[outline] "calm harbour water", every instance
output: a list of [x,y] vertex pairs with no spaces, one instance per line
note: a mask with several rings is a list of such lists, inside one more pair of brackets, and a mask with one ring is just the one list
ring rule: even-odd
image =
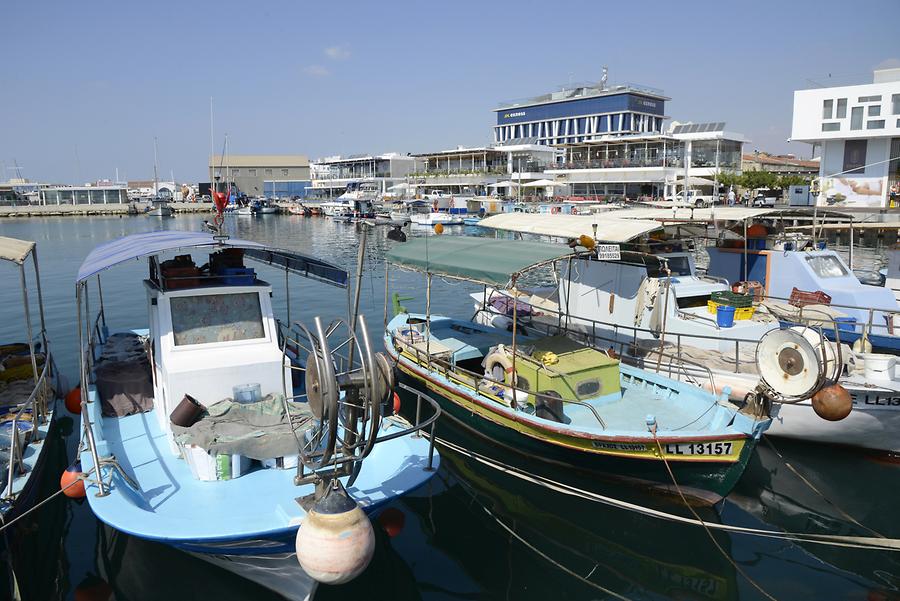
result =
[[[683,599],[714,600],[766,598],[746,577],[777,599],[900,599],[900,554],[881,551],[850,549],[717,532],[712,538],[700,527],[657,520],[543,488],[442,448],[442,467],[427,486],[392,505],[404,515],[401,531],[390,539],[378,526],[379,548],[374,562],[359,581],[340,588],[321,588],[317,598],[416,599],[606,599],[613,593],[627,599]],[[110,530],[95,520],[87,503],[56,498],[19,529],[11,547],[17,552],[19,586],[25,599],[279,599],[273,592],[178,551]],[[775,440],[775,446],[791,464],[829,498],[825,500],[800,480],[774,451],[762,443],[736,491],[722,505],[700,512],[706,521],[775,530],[872,536],[871,530],[888,537],[900,537],[897,519],[900,465],[895,458]],[[156,229],[203,230],[202,216],[182,216],[164,221],[141,217],[16,219],[0,221],[0,235],[37,241],[49,335],[58,364],[72,382],[77,369],[74,280],[80,262],[96,245],[128,234]],[[226,218],[230,235],[306,252],[354,270],[359,233],[356,227],[321,218],[269,215],[258,218]],[[145,261],[121,265],[102,279],[109,330],[146,326]],[[386,239],[386,227],[371,232],[360,299],[375,340],[380,341],[384,302],[384,251],[395,243]],[[347,291],[291,278],[291,317],[307,322],[314,314],[330,318],[346,313]],[[0,340],[11,341],[23,338],[17,276],[9,270],[0,293]],[[471,315],[470,286],[436,281],[432,302],[432,311],[465,318]],[[63,439],[45,474],[43,498],[58,489],[58,475],[72,457],[79,424],[68,415],[60,420]],[[424,310],[424,283],[420,275],[391,271],[391,291],[416,298],[403,303],[412,310]],[[277,315],[285,312],[282,276],[265,278],[273,283]],[[469,447],[486,455],[497,455],[484,441],[469,439]],[[878,262],[878,251],[857,252],[857,261]],[[683,508],[648,499],[646,503],[685,515]],[[471,228],[450,228],[448,235],[477,232]]]

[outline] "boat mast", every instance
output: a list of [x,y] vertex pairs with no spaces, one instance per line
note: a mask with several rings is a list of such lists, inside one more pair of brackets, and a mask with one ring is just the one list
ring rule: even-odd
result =
[[158,199],[158,152],[157,137],[154,136],[154,199]]

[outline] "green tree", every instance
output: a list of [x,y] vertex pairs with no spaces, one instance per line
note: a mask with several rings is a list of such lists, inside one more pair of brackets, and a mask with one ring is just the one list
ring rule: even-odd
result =
[[752,170],[743,172],[740,184],[743,187],[751,190],[765,188],[775,188],[778,184],[778,176],[773,173],[767,171]]
[[809,185],[811,178],[812,177],[800,175],[783,175],[778,178],[778,186],[783,189],[793,186],[805,185]]

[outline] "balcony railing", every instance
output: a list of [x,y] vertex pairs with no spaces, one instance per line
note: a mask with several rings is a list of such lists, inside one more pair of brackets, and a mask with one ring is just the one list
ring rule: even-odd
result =
[[550,168],[553,169],[599,169],[632,168],[671,167],[683,167],[683,159],[678,157],[663,157],[649,158],[637,157],[635,158],[620,158],[576,160],[562,162]]

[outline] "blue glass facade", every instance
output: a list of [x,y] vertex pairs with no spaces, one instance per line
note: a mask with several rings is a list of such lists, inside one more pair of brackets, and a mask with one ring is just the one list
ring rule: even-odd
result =
[[626,92],[588,96],[582,94],[565,99],[547,101],[550,96],[537,100],[532,104],[513,105],[496,111],[497,124],[494,128],[495,144],[525,139],[542,144],[553,145],[583,142],[601,134],[633,134],[660,133],[665,115],[665,99],[630,91]]
[[573,99],[544,104],[504,109],[497,111],[497,125],[504,125],[534,121],[546,120],[631,111],[644,113],[660,116],[664,115],[664,101],[631,93],[619,94],[589,98]]
[[311,186],[311,181],[305,180],[297,180],[293,181],[264,181],[264,194],[266,197],[289,198],[296,196],[303,198],[307,197],[307,191]]

